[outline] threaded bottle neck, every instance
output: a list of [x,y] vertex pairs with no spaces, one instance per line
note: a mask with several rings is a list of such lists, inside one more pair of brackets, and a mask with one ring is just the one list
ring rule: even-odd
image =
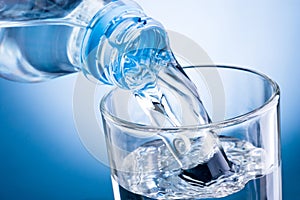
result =
[[141,8],[136,4],[130,1],[117,1],[109,4],[97,14],[89,26],[84,41],[82,55],[82,61],[84,65],[84,71],[104,83],[109,84],[116,85],[122,88],[129,89],[136,89],[143,86],[146,83],[155,81],[156,76],[162,65],[165,56],[170,54],[168,39],[166,32],[162,25],[153,19],[145,15]]

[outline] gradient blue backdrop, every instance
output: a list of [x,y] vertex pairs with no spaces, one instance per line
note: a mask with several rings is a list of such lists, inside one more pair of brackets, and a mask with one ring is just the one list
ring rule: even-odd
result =
[[[299,121],[300,107],[296,105],[299,101],[300,93],[298,88],[300,71],[298,64],[300,60],[299,50],[300,44],[299,36],[300,32],[300,1],[294,0],[281,1],[271,0],[263,1],[255,0],[249,1],[229,0],[221,2],[217,0],[188,0],[175,2],[170,0],[158,1],[138,0],[147,13],[163,23],[167,29],[179,32],[194,40],[205,50],[215,63],[240,65],[255,69],[268,75],[279,83],[281,90],[282,153],[283,165],[283,191],[284,199],[291,200],[300,199],[300,190],[298,189],[300,177],[298,171],[300,164],[298,153],[300,149]],[[22,84],[0,79],[0,89],[1,93],[0,102],[0,200],[26,199],[33,200],[61,200],[108,200],[113,199],[109,176],[109,169],[97,161],[86,151],[78,137],[73,119],[72,98],[76,74],[42,83],[34,84]]]

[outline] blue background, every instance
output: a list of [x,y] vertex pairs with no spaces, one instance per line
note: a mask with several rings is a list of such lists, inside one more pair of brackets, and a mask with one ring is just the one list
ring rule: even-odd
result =
[[[299,168],[300,136],[298,132],[300,125],[299,121],[300,107],[296,105],[299,101],[300,93],[298,88],[300,71],[298,64],[300,60],[299,50],[300,44],[300,11],[300,1],[293,0],[281,1],[261,1],[257,0],[247,1],[232,0],[224,1],[212,0],[208,1],[200,0],[173,1],[169,0],[159,1],[138,0],[147,13],[162,22],[167,29],[181,33],[192,39],[204,49],[215,63],[240,65],[255,69],[268,75],[280,85],[281,91],[281,120],[283,175],[283,193],[284,199],[300,199],[299,181],[300,177]],[[83,146],[77,134],[73,120],[72,101],[74,86],[76,75],[71,75],[42,83],[32,84],[22,84],[0,79],[0,178],[0,200],[6,200],[25,199],[36,200],[42,199],[103,200],[113,199],[109,175],[109,169],[91,156]]]

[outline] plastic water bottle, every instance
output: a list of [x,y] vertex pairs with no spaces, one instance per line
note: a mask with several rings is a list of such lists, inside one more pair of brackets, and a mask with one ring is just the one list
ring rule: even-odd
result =
[[[36,82],[50,79],[78,71],[82,71],[88,76],[95,78],[103,83],[116,85],[123,88],[130,89],[136,87],[149,79],[153,78],[152,74],[157,73],[156,65],[143,65],[145,62],[157,62],[152,59],[161,59],[169,47],[166,32],[160,23],[147,16],[135,2],[128,0],[45,0],[38,1],[30,0],[1,0],[0,5],[0,76],[11,80],[23,82]],[[151,61],[145,59],[151,57]]]

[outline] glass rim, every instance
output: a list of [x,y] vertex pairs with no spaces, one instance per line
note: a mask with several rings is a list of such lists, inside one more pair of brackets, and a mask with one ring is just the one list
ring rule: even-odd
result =
[[228,119],[224,119],[224,120],[201,125],[190,125],[175,127],[160,127],[138,123],[128,121],[111,114],[106,108],[105,104],[106,100],[114,91],[119,90],[119,88],[114,88],[104,96],[101,100],[100,104],[100,108],[101,114],[105,116],[105,117],[119,126],[126,128],[133,129],[139,131],[155,132],[160,131],[183,131],[188,130],[211,129],[218,129],[224,127],[229,127],[242,122],[246,121],[255,117],[269,110],[273,105],[279,101],[280,91],[278,84],[266,75],[258,71],[242,67],[233,66],[225,65],[197,65],[195,66],[189,66],[183,67],[184,69],[203,68],[222,68],[227,69],[236,70],[249,73],[259,76],[266,80],[273,89],[271,97],[260,106],[250,111],[236,116]]

